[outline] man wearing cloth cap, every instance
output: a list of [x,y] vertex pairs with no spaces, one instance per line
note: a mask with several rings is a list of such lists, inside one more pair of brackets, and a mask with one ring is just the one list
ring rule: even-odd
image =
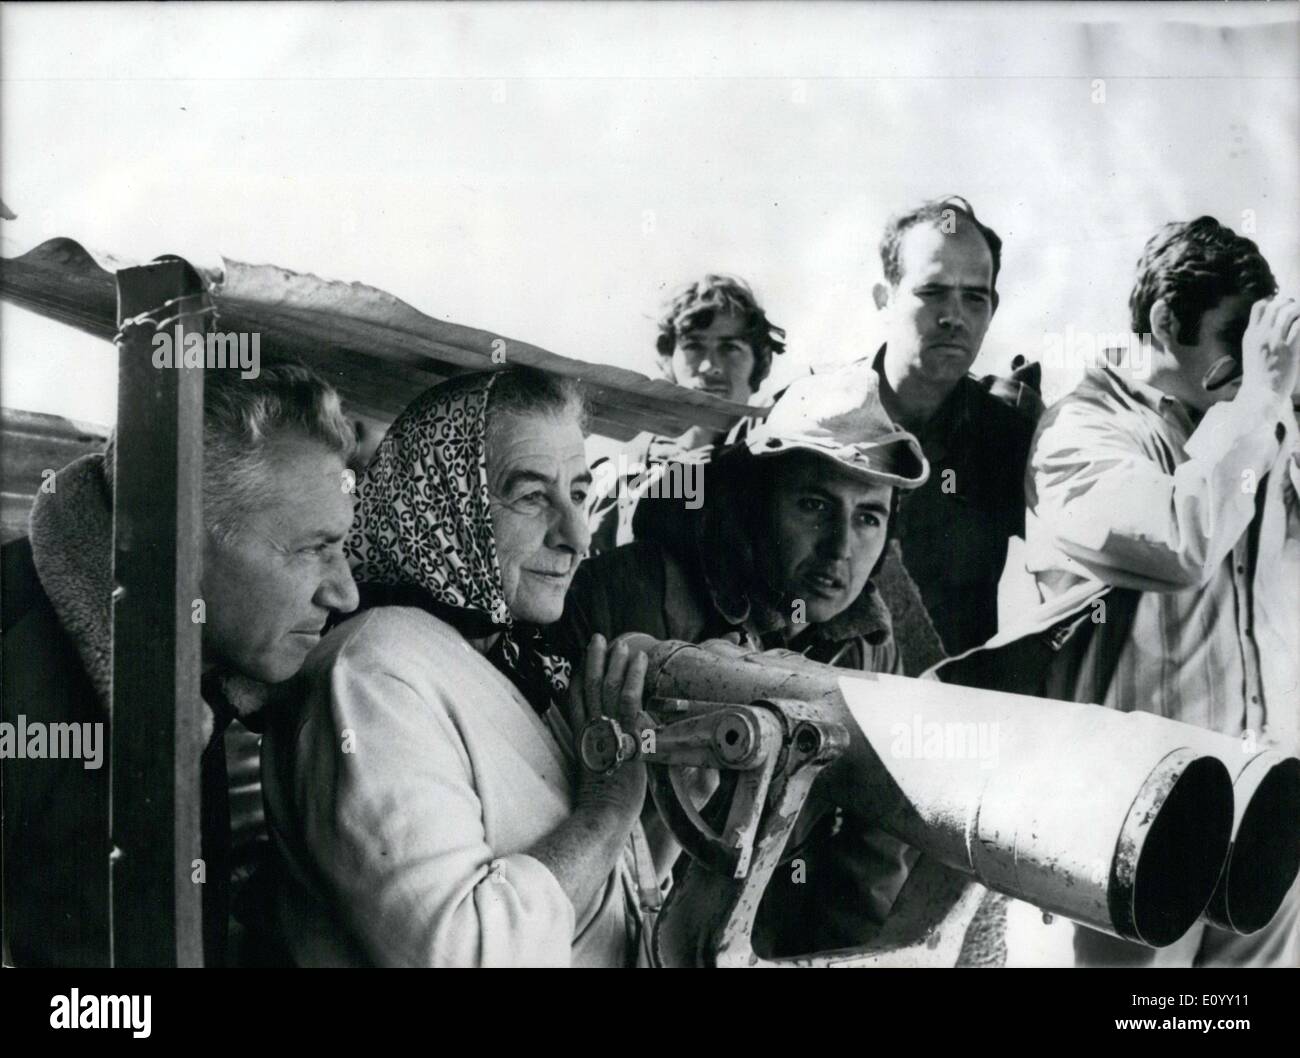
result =
[[[576,574],[558,630],[558,646],[575,659],[595,632],[610,639],[630,631],[692,642],[729,637],[752,649],[789,648],[813,660],[861,671],[902,672],[890,616],[871,577],[881,567],[898,491],[920,487],[930,472],[918,440],[889,421],[874,373],[850,370],[801,378],[781,396],[767,420],[708,466],[703,503],[686,530],[665,541],[639,540],[584,562]],[[762,955],[783,955],[855,945],[886,916],[917,854],[883,833],[844,825],[839,812],[810,805],[791,840],[803,869],[777,871],[760,908],[754,942]]]

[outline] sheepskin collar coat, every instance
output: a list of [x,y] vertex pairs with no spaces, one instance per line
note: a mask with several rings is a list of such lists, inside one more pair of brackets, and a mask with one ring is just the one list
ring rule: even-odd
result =
[[[106,965],[109,950],[107,929],[109,842],[108,797],[111,784],[108,760],[110,706],[113,668],[111,621],[112,521],[111,465],[102,454],[79,457],[53,477],[51,491],[39,493],[30,515],[28,535],[3,547],[3,719],[12,724],[99,724],[100,767],[87,767],[87,759],[11,758],[3,761],[5,945],[16,965],[77,966]],[[224,961],[229,896],[228,871],[230,832],[226,765],[222,735],[232,716],[250,712],[266,699],[267,688],[248,680],[215,676],[203,679],[206,718],[200,746],[202,851],[207,873],[203,891],[205,960],[210,966]]]

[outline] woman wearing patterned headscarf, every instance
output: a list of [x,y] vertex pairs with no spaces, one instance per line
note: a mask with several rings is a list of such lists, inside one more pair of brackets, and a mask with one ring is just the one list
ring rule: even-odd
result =
[[646,661],[595,639],[570,695],[568,663],[545,652],[539,629],[559,618],[570,580],[589,543],[583,511],[590,480],[584,449],[581,400],[568,384],[527,368],[469,375],[435,386],[412,403],[389,430],[357,486],[357,516],[345,546],[363,597],[361,611],[328,634],[304,665],[302,706],[283,713],[263,744],[263,779],[269,821],[284,868],[276,900],[279,929],[293,959],[302,965],[626,965],[636,961],[640,902],[660,881],[637,817],[644,800],[644,768],[623,766],[610,776],[593,776],[575,762],[572,732],[601,711],[624,716],[640,703]]

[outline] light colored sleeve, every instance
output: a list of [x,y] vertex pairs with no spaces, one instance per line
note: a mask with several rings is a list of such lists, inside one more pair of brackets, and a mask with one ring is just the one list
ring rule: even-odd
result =
[[482,810],[458,731],[442,703],[423,700],[407,682],[391,672],[363,671],[342,653],[312,691],[311,714],[298,739],[294,794],[308,849],[348,927],[375,964],[413,966],[569,966],[575,927],[575,911],[557,880],[541,862],[525,854],[496,856],[485,840]]
[[1030,455],[1031,509],[1056,548],[1104,583],[1141,590],[1176,591],[1205,584],[1248,527],[1255,513],[1256,491],[1279,452],[1278,427],[1284,412],[1283,405],[1237,399],[1211,407],[1186,445],[1187,459],[1170,474],[1141,448],[1141,444],[1116,416],[1085,401],[1065,403],[1050,413]]
[[[1297,421],[1297,412],[1300,408],[1294,405],[1289,408],[1281,420],[1284,434],[1281,444],[1281,455],[1279,461],[1283,464],[1279,471],[1279,476],[1285,475],[1285,481],[1280,488],[1293,530],[1300,499],[1300,425]],[[1295,537],[1294,531],[1288,535]]]

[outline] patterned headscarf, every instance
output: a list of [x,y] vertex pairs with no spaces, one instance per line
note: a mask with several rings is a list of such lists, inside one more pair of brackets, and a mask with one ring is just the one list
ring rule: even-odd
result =
[[344,547],[366,605],[418,605],[444,620],[470,639],[502,633],[487,658],[516,685],[539,713],[543,713],[569,684],[569,661],[545,651],[540,629],[514,621],[505,598],[490,511],[486,458],[486,411],[495,373],[482,372],[459,377],[432,387],[411,403],[391,426],[358,483],[355,519]]

